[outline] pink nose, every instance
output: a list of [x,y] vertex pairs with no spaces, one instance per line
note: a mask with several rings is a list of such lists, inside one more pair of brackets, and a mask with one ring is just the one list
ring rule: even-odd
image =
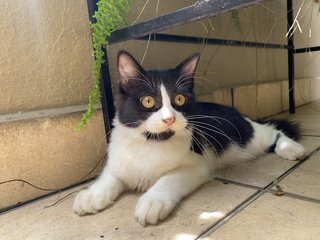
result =
[[164,121],[163,122],[167,124],[168,126],[172,125],[175,121],[175,117],[170,117],[162,120]]

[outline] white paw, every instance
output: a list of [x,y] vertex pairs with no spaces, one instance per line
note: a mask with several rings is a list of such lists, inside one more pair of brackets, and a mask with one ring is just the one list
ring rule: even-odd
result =
[[89,188],[89,189],[84,190],[80,191],[78,195],[76,197],[73,206],[73,211],[77,214],[81,216],[81,215],[90,214],[94,214],[112,204],[112,202],[109,197],[105,194],[99,193],[94,191]]
[[171,200],[167,198],[160,196],[153,196],[147,192],[141,197],[140,198],[136,206],[135,213],[135,217],[140,224],[144,226],[148,224],[155,225],[157,224],[159,220],[162,220],[166,218],[172,211],[176,205],[176,201]]
[[305,150],[303,146],[296,142],[284,136],[280,137],[277,143],[277,145],[275,149],[275,153],[279,156],[285,159],[292,160],[297,160],[302,159],[305,155]]

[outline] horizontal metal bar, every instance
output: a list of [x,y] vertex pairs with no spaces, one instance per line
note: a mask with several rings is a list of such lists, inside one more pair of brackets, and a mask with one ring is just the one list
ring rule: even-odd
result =
[[[288,49],[287,45],[278,44],[266,43],[255,42],[224,39],[206,38],[190,36],[173,35],[169,34],[151,34],[150,40],[153,41],[174,42],[197,44],[200,44],[204,42],[207,44],[212,45],[216,45],[237,46],[252,47],[257,48],[261,48],[282,49]],[[148,35],[136,39],[140,40],[149,40],[149,35]]]
[[320,46],[315,46],[317,47],[302,48],[296,49],[295,48],[294,53],[298,54],[299,53],[303,53],[316,51],[320,51]]
[[267,0],[236,0],[238,1],[230,0],[199,0],[192,5],[178,10],[162,16],[155,18],[124,28],[114,31],[108,39],[109,44],[124,41],[131,39],[135,39],[141,37],[154,33],[160,32],[167,29],[184,24],[189,23],[209,17],[215,16],[230,11],[246,7],[266,1]]

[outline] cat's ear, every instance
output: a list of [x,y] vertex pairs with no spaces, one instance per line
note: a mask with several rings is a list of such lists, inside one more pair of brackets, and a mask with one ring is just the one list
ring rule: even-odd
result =
[[118,56],[118,69],[120,76],[120,87],[125,87],[130,83],[128,82],[133,81],[137,79],[142,73],[143,75],[144,70],[140,65],[135,58],[131,56],[128,52],[124,51],[119,51]]
[[187,58],[176,67],[175,70],[179,71],[181,75],[179,76],[192,77],[193,77],[195,73],[196,68],[200,57],[200,53],[195,53],[193,54]]

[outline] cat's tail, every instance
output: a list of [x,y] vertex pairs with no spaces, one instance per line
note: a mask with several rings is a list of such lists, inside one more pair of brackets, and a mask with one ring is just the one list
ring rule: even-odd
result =
[[301,139],[301,134],[302,132],[300,124],[296,122],[283,119],[270,119],[268,120],[258,120],[257,122],[261,124],[265,124],[272,125],[276,128],[275,129],[279,130],[285,134],[285,135],[293,140],[297,141]]

